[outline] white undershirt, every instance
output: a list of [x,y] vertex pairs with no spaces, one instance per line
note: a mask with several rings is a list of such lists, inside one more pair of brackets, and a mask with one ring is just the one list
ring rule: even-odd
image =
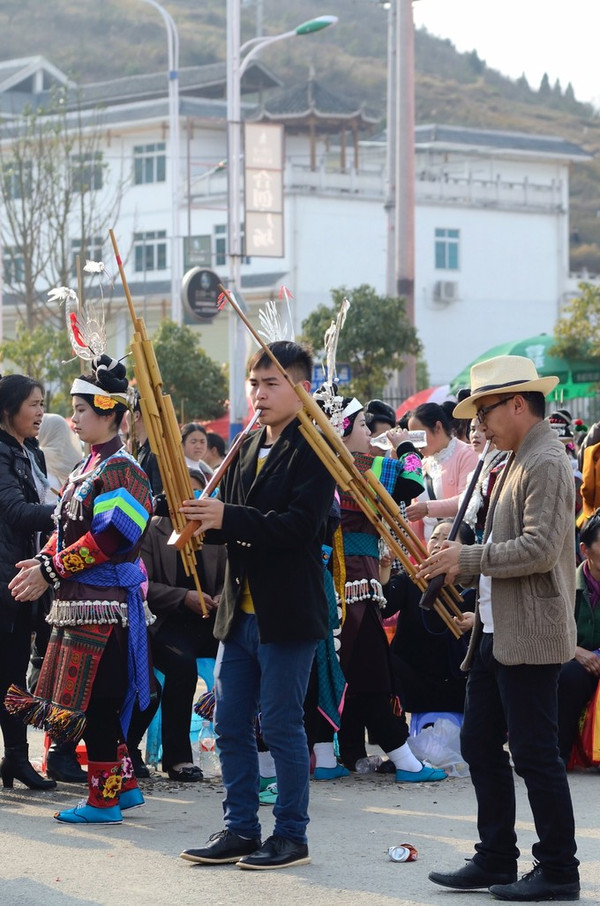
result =
[[[493,633],[492,595],[491,597],[492,587],[492,581],[491,576],[486,576],[481,573],[479,583],[479,615],[483,625],[483,632],[488,633]],[[492,533],[491,531],[486,543],[489,544],[492,540]]]

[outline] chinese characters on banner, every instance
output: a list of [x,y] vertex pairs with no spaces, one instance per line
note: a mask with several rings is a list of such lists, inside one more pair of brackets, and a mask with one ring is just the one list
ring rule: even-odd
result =
[[283,126],[274,124],[253,124],[249,123],[244,125],[245,155],[244,180],[245,188],[244,196],[245,230],[245,255],[251,257],[284,257],[283,220],[283,172],[284,164],[283,141]]

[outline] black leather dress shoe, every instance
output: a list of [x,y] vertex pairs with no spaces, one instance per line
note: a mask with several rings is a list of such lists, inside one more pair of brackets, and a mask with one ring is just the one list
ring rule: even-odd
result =
[[190,782],[198,782],[203,780],[203,772],[198,766],[193,765],[178,769],[168,768],[168,774],[169,778],[176,781],[189,783]]
[[488,888],[492,885],[509,885],[517,879],[517,872],[495,872],[487,871],[478,866],[473,860],[468,860],[465,865],[453,872],[442,872],[432,871],[428,876],[431,881],[439,885],[450,888],[462,890],[472,890],[484,888]]
[[226,829],[210,836],[205,847],[186,850],[180,854],[181,858],[195,863],[218,864],[233,863],[238,862],[240,858],[254,852],[260,848],[261,842],[259,838],[244,839]]
[[521,902],[560,901],[572,901],[579,900],[580,894],[580,884],[578,880],[565,883],[556,883],[549,880],[544,876],[542,866],[538,864],[531,871],[522,876],[519,880],[509,884],[495,884],[489,887],[489,891],[496,899]]
[[307,845],[280,836],[274,835],[267,839],[257,851],[240,859],[237,866],[243,869],[263,870],[290,867],[310,863],[310,859]]

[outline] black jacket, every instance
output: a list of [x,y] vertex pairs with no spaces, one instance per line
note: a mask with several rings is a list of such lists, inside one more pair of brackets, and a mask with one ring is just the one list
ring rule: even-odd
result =
[[324,589],[321,549],[326,522],[332,503],[335,482],[300,433],[298,420],[294,419],[284,430],[273,446],[260,472],[256,475],[258,453],[265,440],[265,429],[257,431],[245,441],[235,462],[223,479],[220,492],[225,505],[222,530],[207,533],[207,541],[228,543],[228,561],[224,590],[217,613],[215,636],[220,639],[227,639],[247,577],[254,605],[261,643],[284,642],[324,638],[328,630],[328,607]]
[[15,438],[0,428],[0,630],[10,632],[13,624],[15,611],[18,606],[6,586],[17,573],[15,562],[32,557],[36,554],[35,537],[37,532],[47,533],[52,531],[54,527],[51,517],[55,506],[40,503],[33,477],[29,457]]

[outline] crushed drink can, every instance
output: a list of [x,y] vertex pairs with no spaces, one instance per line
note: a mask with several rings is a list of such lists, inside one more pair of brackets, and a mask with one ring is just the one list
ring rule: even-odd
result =
[[389,847],[388,854],[390,861],[397,862],[415,862],[418,858],[418,851],[411,843],[403,843],[398,846]]

